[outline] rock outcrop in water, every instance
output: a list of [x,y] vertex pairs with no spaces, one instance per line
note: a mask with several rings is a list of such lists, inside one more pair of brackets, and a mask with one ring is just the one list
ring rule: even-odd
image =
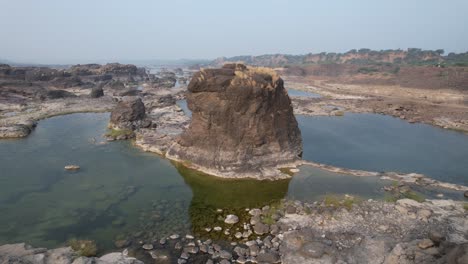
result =
[[110,135],[111,138],[120,139],[124,139],[129,138],[135,136],[130,131],[151,126],[151,120],[147,119],[145,111],[145,106],[141,99],[137,97],[128,97],[124,97],[117,105],[111,113],[109,127],[110,128],[117,131],[123,131],[127,133],[121,133],[117,132],[114,136]]
[[166,155],[171,159],[186,162],[196,169],[218,176],[232,178],[240,178],[275,179],[289,177],[281,172],[276,168],[289,166],[300,159],[302,152],[302,143],[301,134],[295,118],[289,97],[283,85],[283,81],[274,71],[261,68],[248,68],[241,64],[228,64],[219,69],[205,69],[195,74],[188,87],[187,102],[192,114],[192,120],[189,127],[169,150]]

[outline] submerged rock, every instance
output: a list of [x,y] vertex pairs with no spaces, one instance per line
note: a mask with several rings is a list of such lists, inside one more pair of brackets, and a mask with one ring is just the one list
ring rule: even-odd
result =
[[80,168],[80,166],[76,165],[67,165],[63,168],[66,170],[73,171],[79,170]]
[[272,70],[261,68],[249,68],[241,64],[229,64],[220,69],[205,69],[195,74],[188,87],[187,102],[189,108],[192,112],[192,120],[190,126],[167,152],[167,158],[182,161],[189,161],[192,166],[202,171],[218,176],[234,178],[250,177],[260,179],[274,179],[290,177],[276,170],[276,166],[291,164],[299,160],[302,154],[302,139],[289,97],[283,85],[283,80]]

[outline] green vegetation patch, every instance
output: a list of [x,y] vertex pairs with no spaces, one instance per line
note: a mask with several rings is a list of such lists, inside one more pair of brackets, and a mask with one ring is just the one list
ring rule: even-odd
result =
[[293,176],[294,174],[295,173],[290,170],[293,168],[289,168],[285,167],[287,168],[279,168],[280,172],[281,172],[290,176]]
[[269,225],[276,223],[276,222],[273,218],[273,214],[274,214],[281,210],[285,208],[286,204],[282,201],[278,201],[271,204],[269,210],[263,215],[262,222]]
[[105,136],[110,137],[116,138],[119,137],[123,136],[130,137],[132,134],[133,136],[133,131],[129,129],[110,129],[106,134]]
[[344,114],[344,111],[337,111],[333,114],[335,114],[335,116],[344,116],[345,112]]
[[370,74],[375,73],[380,71],[376,68],[366,67],[362,67],[358,69],[357,72],[363,74]]
[[329,207],[333,207],[338,208],[342,207],[348,209],[346,210],[351,210],[354,204],[360,201],[359,200],[359,199],[354,197],[345,195],[346,196],[341,196],[332,194],[328,194],[324,196],[324,204]]
[[425,201],[425,199],[422,195],[418,193],[413,191],[410,191],[403,194],[404,199],[405,198],[414,200],[418,202],[420,202],[420,203]]
[[87,257],[91,257],[96,256],[97,252],[97,247],[96,243],[92,240],[83,240],[71,239],[67,244],[75,251],[81,256]]

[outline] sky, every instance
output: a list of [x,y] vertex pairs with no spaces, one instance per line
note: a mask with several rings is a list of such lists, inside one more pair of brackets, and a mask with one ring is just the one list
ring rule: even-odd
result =
[[22,63],[55,63],[59,64],[120,61],[129,60],[213,59],[224,56],[274,54],[278,53],[299,54],[326,52],[344,52],[351,49],[368,48],[379,50],[402,48],[443,49],[447,52],[468,52],[468,0],[462,0],[289,0],[238,0],[234,1],[212,0],[74,0],[0,0],[0,58]]

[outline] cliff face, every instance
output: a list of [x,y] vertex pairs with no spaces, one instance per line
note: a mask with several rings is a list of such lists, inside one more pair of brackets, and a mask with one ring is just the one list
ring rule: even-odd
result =
[[284,88],[282,79],[273,71],[260,68],[248,68],[241,64],[228,64],[219,69],[205,69],[195,74],[188,87],[187,104],[192,113],[192,120],[189,127],[169,150],[166,155],[171,159],[182,161],[189,163],[198,169],[214,175],[232,178],[239,178],[246,177],[263,179],[270,178],[282,178],[287,177],[273,167],[292,163],[300,159],[302,152],[302,143],[301,134],[296,121],[288,94]]

